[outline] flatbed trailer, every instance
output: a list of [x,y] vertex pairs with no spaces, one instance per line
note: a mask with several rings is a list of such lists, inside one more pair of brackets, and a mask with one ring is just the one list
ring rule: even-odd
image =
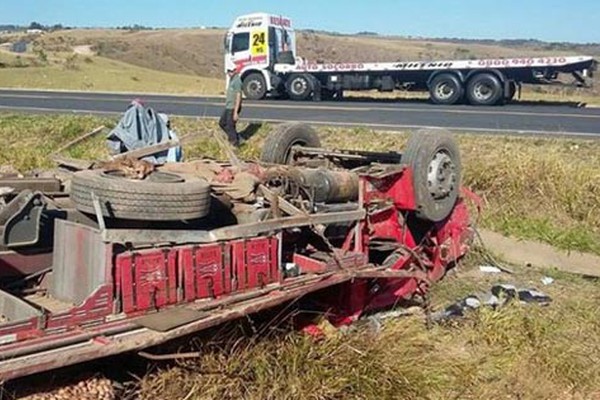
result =
[[[404,153],[322,150],[315,132],[304,124],[283,124],[266,140],[261,163],[203,160],[190,163],[166,163],[139,180],[105,169],[88,169],[73,173],[68,194],[48,182],[32,179],[24,183],[5,208],[0,210],[0,316],[0,382],[122,353],[136,352],[309,295],[314,297],[313,307],[336,325],[351,324],[366,313],[395,306],[400,301],[426,296],[429,286],[440,278],[468,252],[475,232],[466,202],[471,196],[461,185],[461,165],[457,145],[448,133],[420,132],[412,136]],[[32,254],[46,255],[31,260]]]
[[291,19],[262,13],[258,13],[238,17],[228,32],[225,41],[225,69],[237,66],[241,69],[244,92],[249,99],[257,100],[267,98],[289,98],[295,100],[342,99],[344,91],[377,90],[383,92],[398,90],[429,92],[430,100],[438,104],[451,104],[466,103],[474,105],[498,105],[510,101],[519,93],[522,84],[545,85],[565,84],[563,75],[572,76],[572,86],[588,87],[598,64],[592,57],[583,55],[561,56],[520,57],[495,59],[406,61],[366,63],[359,62],[359,57],[348,63],[321,63],[304,60],[296,55],[296,39]]

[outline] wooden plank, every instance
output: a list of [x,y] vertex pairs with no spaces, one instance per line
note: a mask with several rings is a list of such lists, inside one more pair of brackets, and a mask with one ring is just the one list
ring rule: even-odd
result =
[[128,158],[140,159],[163,151],[167,150],[180,144],[180,142],[176,140],[169,140],[154,145],[132,150],[127,152],[116,155],[111,158],[115,160]]
[[72,140],[61,147],[50,154],[50,158],[62,152],[83,141],[92,137],[101,132],[106,128],[102,125],[89,132],[82,135]]

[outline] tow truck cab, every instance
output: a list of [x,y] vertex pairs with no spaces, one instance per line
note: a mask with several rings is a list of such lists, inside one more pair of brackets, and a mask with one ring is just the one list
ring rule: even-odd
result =
[[237,66],[243,67],[241,72],[244,83],[244,92],[253,93],[253,97],[260,98],[277,87],[279,83],[276,76],[270,73],[275,64],[295,64],[296,50],[296,39],[291,19],[285,17],[263,13],[256,13],[237,17],[225,38],[225,72],[230,68]]

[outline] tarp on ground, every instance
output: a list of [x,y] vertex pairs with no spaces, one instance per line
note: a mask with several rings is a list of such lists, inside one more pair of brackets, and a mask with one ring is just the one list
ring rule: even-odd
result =
[[[115,128],[111,131],[107,137],[107,144],[111,153],[114,155],[154,145],[172,139],[177,139],[176,134],[170,129],[168,117],[164,114],[158,114],[152,108],[146,107],[139,100],[134,100],[130,105]],[[180,147],[176,147],[144,158],[144,160],[157,164],[163,164],[167,162],[172,162],[181,161],[182,156]]]

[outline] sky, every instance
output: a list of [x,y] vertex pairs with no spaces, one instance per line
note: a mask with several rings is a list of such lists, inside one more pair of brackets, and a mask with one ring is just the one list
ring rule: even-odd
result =
[[0,24],[28,24],[33,21],[48,25],[60,23],[67,26],[96,27],[126,26],[135,24],[157,27],[168,27],[229,26],[236,16],[253,12],[267,12],[289,16],[298,29],[315,29],[349,33],[364,31],[377,32],[381,34],[436,38],[447,37],[478,39],[536,39],[548,41],[562,41],[583,43],[600,42],[600,0],[580,0],[573,2],[562,0],[374,0],[265,0],[261,1],[241,0],[20,0],[0,0]]

